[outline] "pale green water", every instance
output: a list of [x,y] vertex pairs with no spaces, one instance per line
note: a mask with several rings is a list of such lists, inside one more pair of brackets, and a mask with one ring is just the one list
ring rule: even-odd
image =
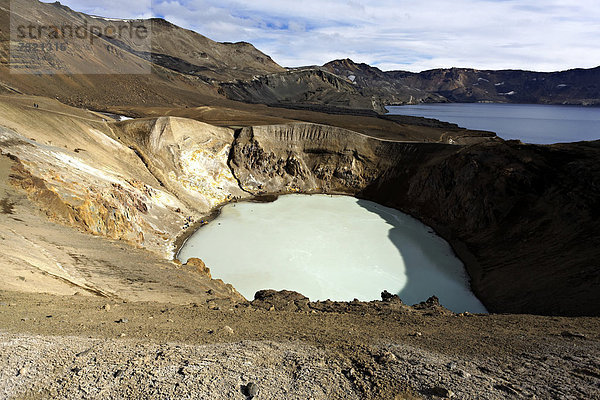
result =
[[366,301],[378,299],[383,290],[399,294],[404,303],[413,304],[426,300],[431,295],[438,296],[443,305],[455,311],[486,312],[485,308],[470,291],[462,262],[455,257],[449,245],[419,221],[396,210],[367,201],[345,196],[309,195],[286,195],[271,203],[240,203],[224,207],[220,216],[214,221],[198,230],[187,242],[179,254],[179,259],[184,262],[191,257],[202,258],[211,269],[212,275],[234,285],[246,298],[252,299],[256,291],[263,289],[292,290],[300,292],[313,300],[338,300],[349,301],[355,298]]

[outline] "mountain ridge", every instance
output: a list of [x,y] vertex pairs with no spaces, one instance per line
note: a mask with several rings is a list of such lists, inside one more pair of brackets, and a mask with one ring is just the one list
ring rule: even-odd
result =
[[[10,8],[19,20],[47,24],[68,23],[75,24],[88,19],[103,27],[113,20],[77,12],[59,3],[42,3],[37,0],[0,0],[0,91],[52,97],[74,106],[100,109],[104,106],[131,106],[142,104],[149,106],[193,106],[211,104],[225,100],[278,107],[306,109],[329,113],[362,110],[384,114],[386,105],[395,105],[446,102],[494,102],[552,104],[600,105],[600,71],[600,67],[589,69],[576,69],[549,73],[517,70],[482,70],[467,68],[434,69],[416,73],[405,71],[383,71],[376,67],[346,59],[334,60],[322,66],[285,68],[247,42],[221,43],[188,29],[182,28],[162,18],[146,19],[152,29],[152,48],[143,52],[128,40],[116,40],[100,35],[97,40],[102,46],[77,49],[67,54],[43,55],[49,65],[66,66],[68,70],[94,69],[95,74],[89,75],[60,73],[48,76],[11,74],[10,51]],[[139,75],[146,62],[151,74]],[[105,51],[102,45],[113,45],[113,53]],[[134,72],[128,75],[114,69],[115,64],[120,70]],[[31,63],[38,61],[33,53]],[[26,58],[22,64],[29,64]]]
[[[364,96],[352,86],[324,72],[304,74],[291,92],[292,97],[277,94],[277,90],[262,90],[257,96],[226,96],[226,91],[220,85],[229,82],[249,81],[260,76],[281,76],[284,81],[288,71],[248,42],[222,43],[214,41],[196,32],[179,27],[161,18],[122,21],[142,21],[149,25],[151,32],[151,48],[140,47],[130,38],[98,34],[94,36],[91,44],[71,43],[66,39],[67,51],[49,53],[23,52],[15,65],[11,52],[10,23],[14,22],[39,26],[59,26],[66,24],[74,28],[90,20],[102,32],[118,20],[84,14],[57,3],[42,3],[37,0],[0,0],[0,38],[2,45],[0,52],[0,92],[38,95],[55,98],[70,105],[95,109],[105,109],[111,106],[195,106],[230,100],[273,105],[302,105],[309,108],[329,103],[336,108],[373,110],[383,113],[383,106],[378,102]],[[37,65],[56,73],[40,75],[30,68]],[[23,67],[25,74],[13,74],[12,67]],[[94,71],[86,74],[81,72]]]
[[415,104],[433,102],[482,102],[593,105],[600,105],[600,66],[589,69],[580,68],[554,72],[539,72],[515,69],[497,70],[482,70],[471,68],[444,68],[427,70],[416,73],[405,71],[383,71],[363,63],[356,63],[350,59],[343,59],[330,62],[321,67],[354,83],[365,95],[376,94],[382,97],[383,101],[389,105]]

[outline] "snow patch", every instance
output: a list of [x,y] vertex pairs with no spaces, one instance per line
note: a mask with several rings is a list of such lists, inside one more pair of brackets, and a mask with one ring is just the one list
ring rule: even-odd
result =
[[496,83],[495,86],[502,86],[506,83],[504,82],[499,82],[501,83]]
[[568,86],[567,84],[560,84],[555,87],[559,88],[564,88]]
[[479,76],[478,81],[491,82],[487,79],[483,78],[480,77]]
[[499,93],[499,95],[507,96],[511,96],[517,93],[514,91],[509,91],[511,92],[503,93]]

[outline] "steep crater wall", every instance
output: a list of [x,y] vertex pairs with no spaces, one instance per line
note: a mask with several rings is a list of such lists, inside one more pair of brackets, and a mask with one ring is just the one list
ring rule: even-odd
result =
[[346,193],[354,195],[362,191],[377,180],[385,172],[398,165],[402,165],[408,168],[427,161],[432,156],[442,154],[450,154],[455,147],[433,143],[420,143],[385,141],[340,128],[307,123],[248,127],[237,132],[230,158],[230,165],[242,188],[251,194],[280,193],[301,191],[303,192]]
[[600,315],[600,275],[597,261],[600,256],[600,191],[599,142],[543,146],[494,141],[468,146],[383,141],[341,129],[308,124],[243,128],[238,132],[232,148],[230,165],[242,188],[252,194],[300,192],[348,193],[405,211],[429,224],[448,240],[465,263],[472,280],[472,288],[490,311],[499,312],[568,315]]
[[360,195],[415,215],[434,228],[451,243],[465,264],[472,279],[472,288],[491,312],[532,313],[555,315],[600,315],[600,270],[598,262],[600,254],[600,169],[598,162],[600,154],[600,142],[566,144],[547,146],[526,145],[516,142],[489,142],[461,148],[453,154],[433,160],[408,173],[399,165],[387,172]]

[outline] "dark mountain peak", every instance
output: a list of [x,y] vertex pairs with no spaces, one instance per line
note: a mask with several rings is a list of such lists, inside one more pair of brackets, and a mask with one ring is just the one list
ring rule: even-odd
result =
[[327,69],[336,68],[340,68],[353,69],[356,65],[351,59],[347,58],[345,59],[339,59],[331,61],[323,65],[323,67]]
[[377,80],[386,79],[384,72],[377,68],[364,63],[356,63],[348,58],[346,59],[335,60],[324,65],[322,68],[332,73],[353,81],[365,79],[375,79]]
[[343,69],[349,71],[362,71],[371,70],[381,72],[378,68],[369,65],[365,63],[355,63],[351,58],[342,59],[334,60],[322,66],[328,70],[339,69],[337,70]]

